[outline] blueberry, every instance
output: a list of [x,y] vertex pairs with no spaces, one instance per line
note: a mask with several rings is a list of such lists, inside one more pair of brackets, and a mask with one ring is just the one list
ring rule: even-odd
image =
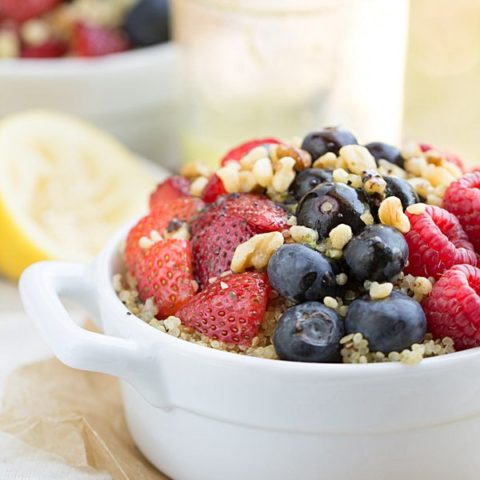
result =
[[398,292],[392,292],[390,296],[381,300],[372,300],[367,296],[355,300],[349,307],[345,321],[346,333],[360,333],[368,340],[370,351],[380,351],[386,354],[393,351],[399,352],[415,343],[423,342],[426,331],[426,318],[423,310],[419,303],[405,294]]
[[127,16],[125,21],[124,28],[130,40],[134,46],[141,47],[145,47],[169,41],[169,17],[168,0],[140,0],[130,11]]
[[370,152],[374,157],[378,165],[379,160],[383,159],[398,166],[403,168],[404,164],[404,160],[401,154],[401,151],[396,147],[386,143],[380,142],[372,142],[364,146],[370,151]]
[[335,295],[336,291],[336,281],[333,264],[323,256],[320,252],[301,244],[289,244],[283,246],[274,253],[269,262],[267,271],[270,282],[272,286],[280,295],[295,301],[315,300],[320,299],[328,295]]
[[419,197],[410,183],[405,180],[398,177],[389,176],[385,176],[384,179],[387,184],[386,192],[386,196],[395,196],[400,199],[401,203],[405,210],[408,206],[419,202]]
[[402,271],[408,258],[408,246],[402,234],[396,229],[391,227],[380,225],[371,225],[366,227],[360,234],[352,239],[347,245],[344,250],[344,257],[350,271],[360,283],[366,280],[382,282],[390,281],[396,275]]
[[299,201],[304,195],[323,182],[332,182],[332,170],[313,168],[309,168],[298,173],[290,188],[290,194],[294,196]]
[[304,362],[336,362],[340,360],[340,340],[344,335],[344,324],[335,311],[318,302],[306,302],[286,310],[279,320],[272,338],[275,350],[280,359],[285,360]]
[[356,190],[349,186],[341,183],[326,182],[318,186],[304,196],[297,207],[297,220],[298,224],[317,230],[320,238],[322,239],[327,237],[331,229],[342,223],[349,225],[354,233],[359,233],[365,224],[361,219],[362,214],[366,211],[367,207],[365,203],[361,200]]
[[300,148],[309,152],[313,160],[315,160],[326,153],[331,152],[338,155],[340,148],[346,145],[357,144],[357,140],[352,133],[341,128],[335,127],[329,127],[317,132],[311,132],[305,137]]

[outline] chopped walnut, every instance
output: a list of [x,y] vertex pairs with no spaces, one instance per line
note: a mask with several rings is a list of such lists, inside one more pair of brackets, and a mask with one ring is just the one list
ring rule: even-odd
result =
[[225,188],[228,193],[238,193],[240,190],[240,180],[239,171],[240,167],[239,163],[235,162],[229,162],[224,166],[217,170],[216,174],[222,181]]
[[300,171],[310,167],[312,163],[312,160],[310,154],[304,150],[290,146],[279,144],[281,145],[277,145],[276,152],[275,152],[277,160],[286,157],[292,157],[295,161],[295,170]]
[[295,178],[295,160],[291,157],[282,157],[275,165],[275,173],[274,173],[271,185],[275,191],[281,193],[287,191],[290,185]]
[[191,162],[184,165],[180,171],[181,175],[189,179],[194,179],[198,177],[210,177],[213,173],[211,169],[205,163],[198,161],[194,161],[196,162]]
[[426,206],[424,203],[418,203],[416,204],[415,204],[408,206],[406,210],[410,213],[415,215],[419,215],[425,212]]
[[241,171],[239,172],[239,176],[240,192],[244,193],[248,193],[255,189],[257,186],[257,182],[254,175],[251,171],[245,170],[246,171]]
[[407,180],[414,189],[419,196],[426,198],[433,190],[433,188],[429,181],[423,178],[419,177],[414,177]]
[[201,197],[202,193],[208,182],[208,178],[203,176],[200,176],[193,181],[190,186],[190,194],[194,196]]
[[377,167],[374,157],[371,154],[365,147],[357,145],[348,145],[341,148],[339,153],[341,158],[345,161],[347,167],[351,172],[359,175],[366,170],[372,170],[376,171]]
[[273,175],[273,170],[271,161],[269,157],[263,157],[255,161],[252,169],[252,173],[256,181],[260,186],[264,187],[268,187],[272,181]]
[[404,213],[402,204],[399,198],[393,196],[391,197],[387,197],[381,204],[378,212],[380,220],[383,225],[391,226],[396,228],[403,233],[407,233],[411,228],[409,219]]
[[438,166],[431,164],[423,169],[421,173],[422,177],[429,181],[432,186],[435,187],[442,185],[449,185],[459,177],[453,175],[451,171],[443,166]]
[[274,253],[278,249],[284,244],[284,236],[279,232],[268,232],[270,233],[257,234],[245,242],[237,246],[232,259],[231,266],[231,270],[236,273],[241,273],[249,268],[262,269],[266,267],[270,258]]
[[403,179],[407,179],[407,172],[402,168],[392,163],[382,159],[380,159],[378,163],[379,163],[378,172],[383,176],[396,176]]
[[372,195],[377,194],[383,196],[385,192],[386,186],[386,182],[381,175],[380,175],[375,171],[364,171],[362,175],[363,188],[367,194]]
[[344,164],[343,160],[335,155],[333,152],[328,152],[323,155],[314,161],[313,166],[315,168],[323,168],[330,169],[343,168]]
[[243,170],[252,170],[255,163],[259,160],[263,158],[268,158],[269,154],[268,149],[263,146],[257,146],[251,150],[240,160],[240,164]]

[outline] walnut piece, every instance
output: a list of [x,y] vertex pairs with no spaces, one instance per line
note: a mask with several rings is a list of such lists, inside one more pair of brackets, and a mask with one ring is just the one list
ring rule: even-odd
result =
[[380,220],[383,225],[391,226],[397,228],[401,233],[406,233],[410,230],[411,226],[408,217],[404,214],[402,205],[400,199],[396,197],[392,196],[393,197],[387,197],[381,204],[378,212]]
[[339,152],[340,156],[346,163],[347,167],[351,172],[359,175],[366,170],[370,170],[377,171],[377,166],[374,158],[369,151],[365,147],[358,145],[348,145],[341,148]]
[[270,233],[259,234],[255,235],[245,242],[237,246],[231,262],[231,268],[232,272],[239,273],[243,272],[249,268],[261,269],[265,268],[274,252],[284,244],[284,236],[279,232],[268,232]]

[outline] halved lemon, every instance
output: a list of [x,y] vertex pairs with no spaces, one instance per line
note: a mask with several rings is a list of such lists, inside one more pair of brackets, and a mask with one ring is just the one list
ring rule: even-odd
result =
[[98,252],[108,237],[122,222],[146,209],[148,196],[154,185],[154,180],[134,155],[109,135],[84,121],[64,114],[45,111],[32,111],[5,117],[0,123],[0,271],[12,278],[18,278],[25,267],[34,262],[46,259],[89,260]]

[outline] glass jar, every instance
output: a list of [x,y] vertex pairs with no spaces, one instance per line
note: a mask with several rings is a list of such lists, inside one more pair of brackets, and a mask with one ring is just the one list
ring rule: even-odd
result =
[[393,142],[399,141],[402,114],[404,69],[408,19],[408,0],[173,0],[174,39],[180,44],[186,90],[184,119],[180,134],[186,160],[202,159],[212,163],[217,162],[223,153],[233,145],[251,137],[276,136],[287,139],[327,125],[342,124],[356,134],[361,141],[383,140]]

